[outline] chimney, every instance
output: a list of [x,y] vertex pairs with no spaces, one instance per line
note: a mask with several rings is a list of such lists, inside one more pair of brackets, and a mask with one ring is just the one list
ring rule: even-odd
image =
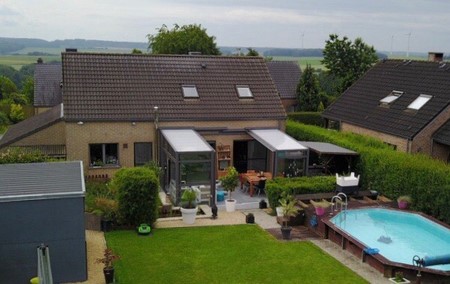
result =
[[75,48],[66,48],[66,50],[64,51],[69,52],[77,52],[77,49]]
[[42,58],[38,58],[37,61],[38,64],[42,64],[43,63],[43,59]]
[[444,53],[440,52],[429,52],[428,55],[428,61],[436,62],[440,62],[443,61]]

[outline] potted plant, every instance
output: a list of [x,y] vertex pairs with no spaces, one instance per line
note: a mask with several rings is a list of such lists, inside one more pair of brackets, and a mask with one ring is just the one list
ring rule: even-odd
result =
[[182,200],[180,209],[184,223],[189,224],[193,224],[195,221],[196,215],[198,210],[196,202],[197,194],[192,188],[187,188],[189,189],[184,190],[181,199]]
[[401,195],[403,196],[399,196],[397,199],[398,208],[401,209],[406,209],[412,202],[412,200],[410,196],[406,195]]
[[115,200],[110,198],[104,197],[96,197],[95,200],[95,204],[96,210],[101,216],[101,229],[104,233],[105,232],[111,231],[112,227],[112,225],[116,217],[118,209],[118,202]]
[[321,216],[325,214],[325,210],[331,205],[327,202],[323,201],[319,202],[311,202],[313,205],[315,209],[315,212],[317,216]]
[[399,271],[400,272],[396,272],[394,277],[389,278],[389,281],[395,283],[409,283],[411,282],[407,279],[403,277],[403,273]]
[[227,168],[227,172],[226,175],[220,178],[221,183],[223,188],[228,191],[228,194],[229,198],[225,201],[226,206],[226,210],[227,212],[231,212],[235,211],[236,201],[235,199],[232,199],[231,193],[235,190],[238,185],[239,181],[238,176],[239,178],[239,174],[236,169],[232,166]]
[[95,261],[98,263],[102,263],[105,265],[104,266],[103,270],[106,283],[113,283],[114,281],[114,270],[113,263],[120,258],[119,256],[114,254],[112,250],[108,248],[106,248],[104,252],[103,258],[99,258]]
[[280,207],[282,208],[283,220],[283,224],[281,228],[283,239],[290,239],[291,237],[291,233],[292,227],[287,225],[291,216],[292,217],[296,216],[298,209],[296,206],[295,201],[292,196],[288,196],[280,201]]

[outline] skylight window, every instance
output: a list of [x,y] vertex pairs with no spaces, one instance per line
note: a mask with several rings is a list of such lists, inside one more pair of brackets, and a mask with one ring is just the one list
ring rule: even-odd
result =
[[242,85],[238,85],[236,86],[238,93],[239,97],[242,98],[252,98],[253,96],[253,95],[249,87],[247,86]]
[[184,98],[198,98],[199,96],[197,89],[195,85],[184,85],[182,86],[183,94]]
[[404,92],[398,91],[393,90],[389,95],[382,99],[380,101],[381,104],[390,104],[399,98],[403,93]]
[[414,100],[407,108],[413,110],[418,110],[422,108],[432,97],[433,96],[422,94]]

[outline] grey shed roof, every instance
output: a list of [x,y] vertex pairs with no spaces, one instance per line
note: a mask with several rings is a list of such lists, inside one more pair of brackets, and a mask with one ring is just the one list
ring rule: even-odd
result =
[[20,201],[29,200],[80,197],[84,196],[85,188],[83,173],[83,166],[81,161],[72,161],[70,162],[36,163],[22,164],[10,164],[0,165],[0,202]]
[[433,135],[433,139],[437,142],[450,146],[450,120],[449,120]]
[[342,155],[355,155],[355,156],[359,155],[357,152],[338,146],[334,144],[323,142],[298,141],[298,142],[307,147],[311,150],[321,155],[323,154]]
[[280,94],[281,99],[296,99],[296,89],[300,79],[301,75],[301,71],[299,66],[297,62],[289,61],[270,61],[266,63],[270,74]]
[[51,107],[61,103],[62,101],[62,90],[61,86],[62,78],[62,65],[59,61],[58,63],[40,63],[36,64],[35,68],[34,77],[34,107]]
[[[64,117],[66,121],[154,121],[154,107],[158,106],[159,121],[256,120],[285,120],[286,114],[263,57],[255,57],[172,55],[156,55],[110,54],[69,52],[62,53],[63,75],[63,87]],[[199,98],[184,98],[182,86],[196,86]],[[248,86],[254,97],[239,98],[236,86]]]

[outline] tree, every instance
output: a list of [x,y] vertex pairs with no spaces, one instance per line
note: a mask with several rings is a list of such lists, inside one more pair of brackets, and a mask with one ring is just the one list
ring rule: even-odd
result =
[[10,121],[14,123],[17,123],[25,119],[25,114],[22,106],[18,104],[11,104],[11,106],[9,116]]
[[12,93],[16,93],[17,92],[17,88],[13,81],[8,78],[4,76],[0,76],[0,99],[2,99],[6,96]]
[[345,35],[341,40],[337,34],[331,34],[329,40],[327,40],[323,54],[324,57],[322,63],[325,67],[329,69],[330,73],[334,75],[342,80],[340,88],[340,92],[344,91],[347,88],[363,75],[378,59],[376,52],[373,46],[370,46],[363,42],[362,38],[356,38],[354,42],[350,41]]
[[251,48],[247,48],[248,50],[247,54],[245,55],[248,56],[260,56],[260,54],[255,49]]
[[34,98],[34,81],[33,77],[27,76],[29,77],[26,77],[22,84],[23,85],[22,89],[22,93],[26,96],[29,103],[32,104],[33,104]]
[[143,52],[141,50],[134,48],[131,53],[134,54],[143,54]]
[[205,55],[220,55],[220,52],[216,45],[214,36],[210,36],[206,33],[206,29],[202,28],[201,25],[193,24],[180,26],[175,23],[173,29],[169,30],[166,25],[162,25],[162,28],[157,29],[158,33],[153,35],[151,34],[147,35],[149,42],[149,48],[153,54],[187,54],[190,52],[200,52]]
[[299,109],[302,111],[317,111],[318,107],[321,102],[319,91],[319,85],[318,81],[317,76],[314,72],[314,69],[308,64],[304,70],[301,76],[300,81],[297,87],[297,91],[296,91],[298,99],[299,105]]

